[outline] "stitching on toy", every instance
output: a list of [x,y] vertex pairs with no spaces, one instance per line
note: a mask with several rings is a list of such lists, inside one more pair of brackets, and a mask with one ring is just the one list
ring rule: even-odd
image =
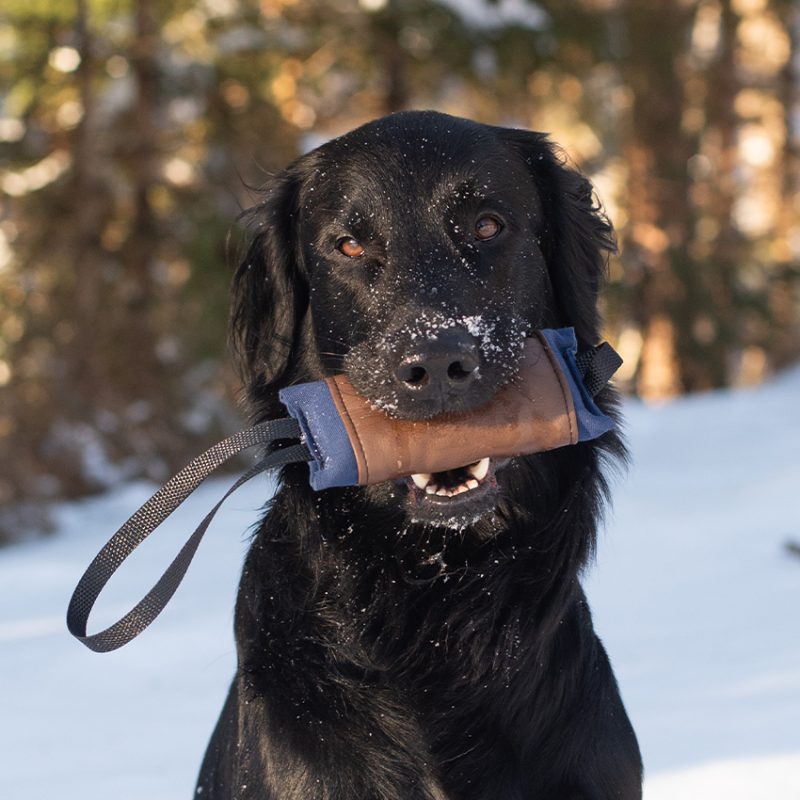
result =
[[546,339],[541,334],[537,333],[538,337],[544,346],[544,350],[548,357],[556,375],[561,391],[569,427],[570,443],[575,443],[577,440],[574,434],[572,419],[567,395],[568,389],[566,385],[566,379],[560,366]]
[[339,397],[342,410],[346,415],[349,426],[352,430],[359,448],[365,471],[364,480],[365,485],[369,483],[369,465],[365,447],[360,437],[347,404],[344,396],[335,377],[332,382],[335,387]]

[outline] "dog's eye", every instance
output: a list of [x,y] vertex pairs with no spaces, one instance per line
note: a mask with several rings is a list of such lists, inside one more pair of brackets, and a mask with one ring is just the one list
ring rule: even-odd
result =
[[337,241],[336,246],[339,251],[349,258],[356,258],[364,254],[365,250],[363,246],[355,239],[351,237],[343,237]]
[[476,238],[481,241],[487,241],[497,236],[503,228],[502,224],[494,217],[486,215],[481,217],[476,221],[474,230]]

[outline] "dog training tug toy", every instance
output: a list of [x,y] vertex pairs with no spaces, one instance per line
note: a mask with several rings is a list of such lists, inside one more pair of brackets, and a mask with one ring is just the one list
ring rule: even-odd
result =
[[[200,455],[157,491],[114,535],[93,560],[75,588],[66,616],[69,631],[90,649],[101,652],[117,649],[137,636],[156,618],[177,589],[211,520],[225,499],[245,482],[265,470],[296,462],[309,461],[311,487],[316,490],[355,485],[368,485],[421,473],[434,473],[457,468],[484,458],[530,455],[596,438],[614,428],[614,421],[600,410],[593,399],[623,362],[607,342],[578,354],[573,328],[540,330],[524,343],[518,374],[485,407],[461,414],[449,414],[423,421],[394,419],[370,406],[343,375],[282,389],[278,394],[291,416],[261,423],[231,436]],[[151,591],[122,619],[97,634],[86,634],[89,614],[104,586],[131,552],[186,499],[209,474],[239,451],[258,445],[273,445],[269,452],[236,482],[206,516]]]

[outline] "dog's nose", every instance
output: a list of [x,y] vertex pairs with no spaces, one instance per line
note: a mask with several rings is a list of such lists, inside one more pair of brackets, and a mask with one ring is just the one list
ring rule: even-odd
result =
[[437,398],[461,394],[467,391],[477,377],[480,360],[476,343],[466,331],[447,330],[415,346],[405,353],[395,371],[395,377],[406,394],[421,398]]

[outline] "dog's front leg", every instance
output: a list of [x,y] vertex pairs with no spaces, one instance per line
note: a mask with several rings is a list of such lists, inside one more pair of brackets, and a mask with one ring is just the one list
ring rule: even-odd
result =
[[[367,684],[357,687],[326,680],[300,688],[302,681],[295,679],[290,685],[278,682],[266,693],[243,677],[238,680],[238,727],[232,799],[241,800],[302,800],[447,800],[434,771],[422,731],[405,706],[382,687]],[[306,672],[301,664],[295,664],[296,678],[319,676],[317,668]]]
[[362,650],[358,637],[344,637],[342,627],[350,617],[307,577],[304,558],[298,557],[293,537],[279,535],[278,526],[256,538],[244,569],[237,606],[236,629],[239,669],[198,784],[214,800],[446,800],[429,751],[429,744],[410,700]]

